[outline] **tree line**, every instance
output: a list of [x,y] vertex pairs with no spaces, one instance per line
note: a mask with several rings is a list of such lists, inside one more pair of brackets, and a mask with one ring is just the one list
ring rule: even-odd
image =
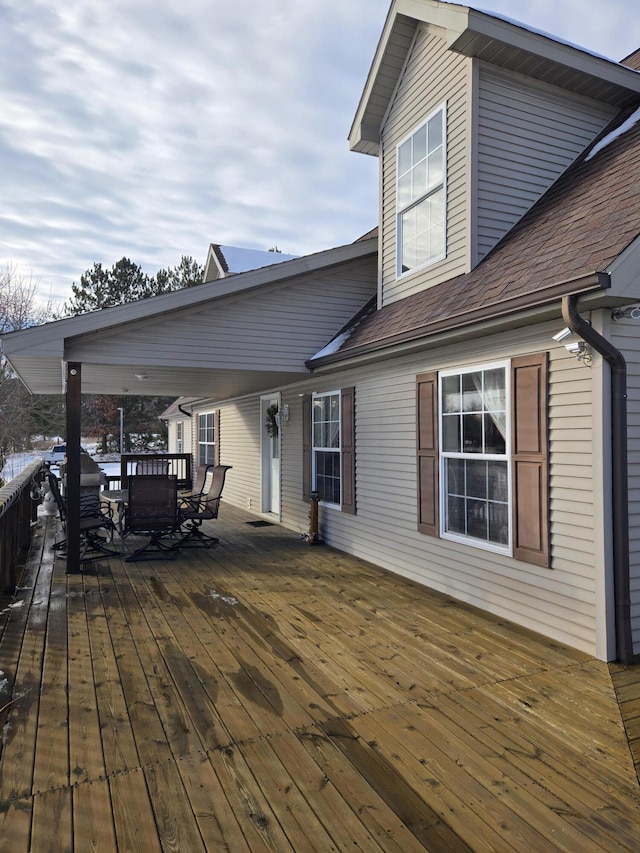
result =
[[[57,312],[51,298],[43,302],[39,300],[36,282],[19,274],[13,266],[0,271],[0,333],[15,331],[50,321],[105,308],[200,284],[203,277],[203,267],[190,256],[183,256],[176,266],[159,270],[155,275],[146,274],[139,265],[124,257],[108,268],[97,262],[71,285],[71,296]],[[157,418],[173,398],[123,395],[82,395],[82,434],[99,437],[102,452],[119,449],[120,407],[124,409],[123,418],[126,431],[123,437],[125,451],[144,450],[166,441],[165,425]],[[62,395],[30,395],[0,351],[0,455],[31,450],[34,436],[65,436],[65,402]]]

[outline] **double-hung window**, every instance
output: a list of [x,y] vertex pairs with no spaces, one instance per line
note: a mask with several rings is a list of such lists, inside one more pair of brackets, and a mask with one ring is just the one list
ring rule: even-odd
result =
[[211,464],[215,464],[216,457],[215,412],[198,413],[198,465]]
[[309,501],[313,492],[317,493],[319,500],[328,505],[339,508],[343,513],[356,514],[355,435],[355,388],[349,387],[334,391],[305,395],[302,405],[303,437],[303,498]]
[[313,483],[320,500],[331,504],[340,505],[341,501],[341,438],[340,392],[330,392],[330,393],[314,394],[312,398],[312,433],[313,455]]
[[445,187],[446,161],[445,131],[446,125],[446,109],[443,105],[397,147],[397,274],[400,276],[444,257],[446,253],[446,191]]
[[462,371],[445,371],[440,374],[441,496],[441,536],[463,541],[473,540],[477,545],[510,554],[510,455],[507,413],[509,409],[508,363],[497,363]]
[[522,561],[545,567],[551,566],[549,508],[548,436],[548,353],[542,352],[514,357],[509,360],[422,374],[416,377],[418,529],[422,534],[449,539],[512,556]]
[[183,453],[183,422],[176,422],[176,453]]

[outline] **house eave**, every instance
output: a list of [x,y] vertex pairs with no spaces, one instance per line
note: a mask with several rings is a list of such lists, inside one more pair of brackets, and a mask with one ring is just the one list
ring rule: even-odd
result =
[[558,283],[524,296],[503,300],[499,304],[486,306],[449,317],[395,334],[374,342],[342,350],[320,358],[307,361],[306,365],[312,373],[329,372],[426,349],[488,335],[560,317],[561,313],[561,297],[568,294],[580,294],[592,309],[603,303],[602,298],[610,286],[610,276],[602,272],[595,272],[581,277]]
[[589,52],[513,22],[470,9],[467,27],[459,34],[453,33],[449,45],[450,49],[468,57],[554,85],[561,85],[563,89],[609,104],[620,109],[637,100],[640,90],[640,74],[612,60]]

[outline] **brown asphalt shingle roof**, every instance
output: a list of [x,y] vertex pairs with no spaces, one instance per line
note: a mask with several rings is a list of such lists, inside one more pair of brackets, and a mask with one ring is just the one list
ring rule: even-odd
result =
[[[360,318],[339,350],[341,356],[357,348],[383,346],[400,337],[428,335],[430,330],[458,324],[465,315],[495,308],[497,313],[512,299],[534,306],[552,286],[604,270],[640,234],[640,121],[591,158],[581,155],[473,271],[406,298]],[[603,139],[636,112],[634,107],[621,112],[599,136]]]

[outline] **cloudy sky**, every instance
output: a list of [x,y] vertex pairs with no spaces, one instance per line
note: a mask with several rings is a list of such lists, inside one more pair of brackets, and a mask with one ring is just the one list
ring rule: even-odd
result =
[[[125,255],[151,273],[191,255],[203,264],[210,242],[303,254],[350,242],[375,225],[377,212],[377,160],[348,151],[347,136],[388,9],[387,0],[57,0],[0,0],[0,270],[9,266],[21,277],[36,280],[41,297],[68,298],[71,284],[96,261],[108,267]],[[477,5],[617,60],[640,47],[640,20],[636,0],[482,0]]]

